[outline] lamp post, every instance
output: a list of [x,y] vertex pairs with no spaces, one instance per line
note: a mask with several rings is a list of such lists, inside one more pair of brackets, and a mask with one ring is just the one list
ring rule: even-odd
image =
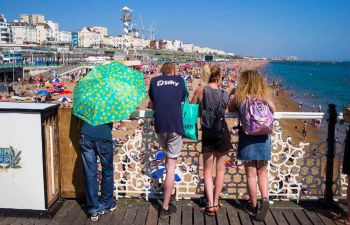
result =
[[13,59],[13,77],[12,82],[16,81],[15,80],[15,79],[14,76],[15,78],[14,71],[15,63],[16,59],[14,57]]

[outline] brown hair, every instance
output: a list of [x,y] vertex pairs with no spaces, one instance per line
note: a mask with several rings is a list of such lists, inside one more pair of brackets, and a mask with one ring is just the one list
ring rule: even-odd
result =
[[161,68],[161,71],[163,75],[173,75],[174,71],[175,71],[175,67],[174,63],[171,62],[167,62],[163,64]]
[[237,88],[235,93],[234,100],[238,107],[242,104],[243,104],[247,97],[248,96],[250,96],[259,99],[264,99],[266,100],[270,98],[270,90],[268,86],[265,78],[256,70],[249,70],[242,72],[242,73],[240,77],[239,84]]
[[208,83],[212,83],[216,82],[220,79],[221,75],[221,69],[220,67],[216,65],[212,65],[210,68],[210,75]]

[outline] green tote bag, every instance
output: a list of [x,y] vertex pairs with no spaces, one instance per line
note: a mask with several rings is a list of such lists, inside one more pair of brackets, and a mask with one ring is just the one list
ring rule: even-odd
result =
[[182,105],[182,116],[184,128],[184,137],[191,140],[196,141],[198,141],[198,136],[197,121],[198,117],[199,105],[197,104],[190,104],[188,98],[189,94],[187,88],[187,83],[185,79],[185,86],[187,94],[186,95],[185,101]]

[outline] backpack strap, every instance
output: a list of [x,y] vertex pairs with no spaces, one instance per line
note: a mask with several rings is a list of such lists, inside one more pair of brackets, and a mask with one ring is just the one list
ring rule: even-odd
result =
[[218,107],[216,111],[219,112],[220,117],[224,118],[224,112],[221,112],[221,109],[223,101],[224,94],[224,90],[220,90],[220,94],[219,103]]

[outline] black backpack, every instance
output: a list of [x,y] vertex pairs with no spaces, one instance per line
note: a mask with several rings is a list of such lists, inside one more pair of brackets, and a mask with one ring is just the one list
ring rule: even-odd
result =
[[207,109],[205,98],[205,93],[203,89],[203,98],[201,103],[202,107],[202,113],[201,111],[202,117],[202,126],[203,136],[204,138],[215,139],[221,139],[223,135],[224,123],[224,119],[225,111],[220,109],[222,105],[223,99],[224,94],[223,96],[224,91],[222,90],[221,89],[220,101],[217,109],[215,110],[211,110]]

